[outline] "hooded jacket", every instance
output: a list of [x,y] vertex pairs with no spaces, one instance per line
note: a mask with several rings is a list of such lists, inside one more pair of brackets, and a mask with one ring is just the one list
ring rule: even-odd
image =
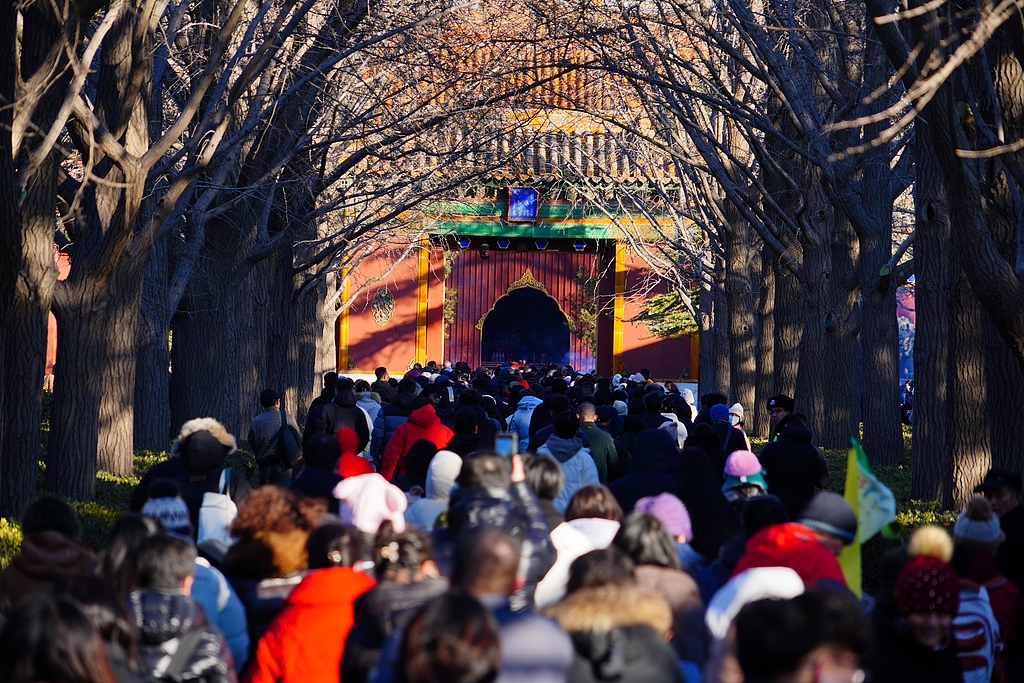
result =
[[433,529],[438,516],[448,508],[451,489],[461,470],[463,460],[459,455],[448,450],[440,450],[432,459],[428,468],[425,490],[425,497],[417,499],[405,512],[405,518],[407,523],[428,531]]
[[308,683],[337,683],[346,638],[353,624],[355,600],[376,584],[372,577],[349,567],[334,567],[311,571],[288,597],[282,610],[270,625],[257,646],[255,661],[243,679],[245,683],[277,683],[281,681],[302,681]]
[[639,435],[627,466],[627,473],[612,483],[610,488],[623,510],[624,514],[629,514],[641,498],[653,496],[672,490],[676,484],[674,478],[679,462],[679,454],[675,439],[664,430],[656,429],[644,429]]
[[587,437],[589,444],[590,451],[597,467],[600,483],[607,484],[609,480],[609,471],[615,471],[618,466],[618,452],[611,434],[606,431],[595,422],[581,422],[580,429]]
[[535,396],[524,396],[519,399],[516,409],[508,421],[508,431],[517,433],[519,443],[522,447],[529,443],[530,437],[529,429],[532,416],[535,409],[543,403],[542,399]]
[[[225,466],[226,457],[236,451],[236,439],[218,422],[212,418],[196,418],[185,423],[172,446],[170,458],[150,468],[133,491],[130,506],[133,511],[140,511],[148,498],[149,487],[156,478],[176,479],[181,491],[181,497],[188,507],[193,530],[198,529],[198,515],[205,492],[217,492],[221,473]],[[239,473],[231,470],[228,479],[228,494],[237,505],[252,491],[249,481]]]
[[619,683],[682,683],[684,679],[675,655],[661,637],[672,627],[672,614],[664,599],[648,590],[631,586],[606,586],[598,588],[579,590],[547,611],[570,634],[574,647],[574,659],[568,683],[596,683],[601,680]]
[[218,629],[208,626],[204,613],[189,596],[176,592],[169,593],[147,590],[136,590],[127,597],[128,606],[139,632],[139,654],[148,675],[158,677],[165,672],[183,636],[196,628],[207,628],[184,669],[183,676],[186,680],[202,681],[206,683],[237,683],[231,652]]
[[827,488],[829,477],[826,463],[820,450],[812,444],[812,432],[805,426],[796,421],[788,423],[781,428],[778,439],[766,445],[759,457],[765,472],[765,478],[770,492],[779,497],[790,519],[798,519],[801,511],[817,490]]
[[813,531],[803,525],[793,522],[783,524],[771,525],[760,530],[747,541],[745,553],[734,569],[732,577],[747,569],[758,567],[787,567],[794,570],[800,577],[806,586],[810,587],[822,580],[834,581],[846,586],[845,579],[837,560],[817,539]]
[[56,583],[85,571],[95,560],[95,556],[90,549],[56,531],[44,531],[25,536],[20,550],[0,575],[0,612],[11,613],[35,597],[48,593]]
[[381,465],[381,475],[390,482],[396,474],[405,474],[404,457],[415,442],[421,438],[433,442],[438,449],[444,448],[455,434],[450,429],[442,424],[432,405],[427,404],[412,412],[409,417],[408,421],[399,426],[385,448]]
[[560,463],[565,477],[565,483],[553,502],[554,508],[564,513],[576,492],[583,486],[601,483],[596,465],[588,449],[584,448],[579,438],[565,439],[553,434],[536,452],[541,455],[551,455]]
[[303,437],[304,444],[312,435],[321,434],[326,434],[334,436],[339,429],[346,427],[353,429],[359,438],[358,452],[362,455],[369,454],[371,434],[373,427],[373,423],[366,411],[358,405],[354,392],[344,391],[337,394],[332,402],[321,405],[307,415],[307,421]]
[[382,405],[373,423],[372,442],[372,454],[374,458],[379,460],[382,456],[384,449],[399,426],[407,421],[412,412],[412,408],[415,398],[415,394],[402,392],[396,394],[390,403]]

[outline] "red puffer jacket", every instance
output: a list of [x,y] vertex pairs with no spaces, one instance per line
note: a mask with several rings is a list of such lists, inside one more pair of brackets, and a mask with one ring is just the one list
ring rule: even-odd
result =
[[340,683],[340,665],[346,637],[353,624],[353,604],[356,598],[374,586],[376,581],[370,576],[347,567],[335,567],[311,571],[287,598],[284,608],[271,624],[258,643],[255,658],[250,663],[243,679],[244,683],[278,683],[284,681],[301,681],[305,683]]
[[452,430],[442,424],[432,405],[428,404],[412,412],[407,421],[398,427],[389,441],[383,454],[380,474],[389,482],[397,474],[405,474],[404,457],[416,441],[424,439],[434,443],[438,449],[444,448],[454,436]]
[[844,576],[836,558],[818,541],[813,531],[802,525],[791,522],[766,527],[758,532],[747,541],[745,554],[736,565],[733,576],[747,569],[758,567],[787,567],[793,569],[809,588],[821,580],[831,580],[846,585]]

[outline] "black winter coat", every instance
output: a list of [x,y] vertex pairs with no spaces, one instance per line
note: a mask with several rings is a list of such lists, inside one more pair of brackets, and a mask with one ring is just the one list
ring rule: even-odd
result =
[[608,632],[577,632],[570,634],[575,650],[573,662],[567,683],[599,683],[605,681],[614,681],[618,683],[685,683],[684,679],[673,651],[648,625],[616,627]]
[[782,428],[777,440],[765,446],[759,457],[764,469],[768,492],[779,497],[790,519],[796,521],[803,508],[819,489],[827,488],[829,479],[827,466],[821,451],[812,444],[812,432],[799,422],[790,422]]
[[675,475],[679,461],[679,451],[672,436],[660,429],[644,429],[639,435],[627,465],[627,473],[613,482],[610,488],[626,515],[632,511],[637,501],[644,497],[653,496],[675,489]]
[[963,683],[962,669],[956,651],[955,641],[951,640],[948,646],[937,652],[927,649],[918,643],[908,634],[898,630],[891,619],[886,615],[877,612],[874,616],[875,636],[875,651],[864,667],[869,673],[869,679],[874,683],[908,683],[912,682],[943,683]]
[[313,435],[322,434],[335,435],[339,429],[346,427],[353,429],[359,438],[357,452],[363,453],[370,441],[370,429],[366,412],[357,406],[354,394],[350,392],[343,392],[334,398],[332,402],[322,404],[307,415],[307,422],[303,436],[304,443]]
[[237,683],[232,656],[223,636],[217,628],[209,625],[203,612],[190,597],[180,593],[165,593],[148,590],[137,590],[127,596],[127,603],[140,635],[139,655],[146,673],[154,676],[166,669],[173,651],[177,649],[177,640],[195,628],[207,627],[183,672],[184,679],[213,683]]
[[333,490],[342,478],[337,472],[319,467],[306,465],[289,485],[288,489],[300,495],[311,498],[318,498],[327,502],[329,513],[338,514],[339,500],[333,496]]
[[354,619],[353,626],[346,639],[341,666],[341,679],[347,683],[364,683],[380,659],[381,651],[389,635],[396,630],[403,628],[420,607],[448,590],[448,582],[442,578],[424,580],[403,585],[392,581],[382,581],[354,601]]

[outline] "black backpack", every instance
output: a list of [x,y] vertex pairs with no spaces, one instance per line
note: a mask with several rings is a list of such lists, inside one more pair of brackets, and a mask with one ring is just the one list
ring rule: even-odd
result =
[[282,408],[281,413],[282,424],[264,455],[257,461],[257,465],[261,468],[279,465],[286,469],[292,469],[302,461],[302,440],[291,428],[287,421],[287,415]]

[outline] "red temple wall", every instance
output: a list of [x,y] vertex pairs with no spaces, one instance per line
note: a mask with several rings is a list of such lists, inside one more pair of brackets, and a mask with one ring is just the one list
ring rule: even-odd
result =
[[623,313],[622,338],[622,373],[634,373],[643,368],[650,369],[652,377],[663,379],[686,379],[695,376],[690,372],[691,360],[691,340],[689,336],[679,339],[662,340],[654,336],[644,324],[625,322],[640,314],[644,298],[669,291],[667,283],[660,279],[650,288],[650,268],[637,256],[630,252],[626,261],[625,302]]

